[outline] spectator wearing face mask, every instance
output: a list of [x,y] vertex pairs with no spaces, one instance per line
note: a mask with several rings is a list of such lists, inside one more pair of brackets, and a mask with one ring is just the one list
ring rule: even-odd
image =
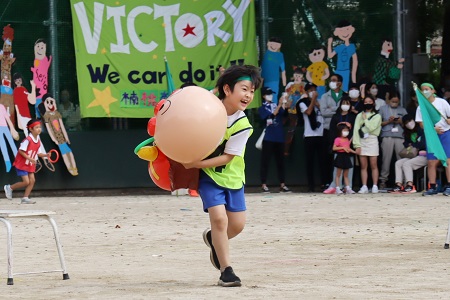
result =
[[402,158],[396,161],[395,166],[395,179],[396,185],[393,191],[395,192],[412,193],[417,192],[413,184],[413,171],[426,166],[427,164],[426,151],[425,153],[426,145],[424,131],[414,120],[414,116],[408,114],[402,118],[404,129],[404,144],[403,142],[404,148],[411,147],[417,148],[419,155],[413,158]]
[[355,83],[352,83],[349,88],[349,92],[348,94],[350,99],[351,109],[350,107],[350,112],[356,116],[359,113],[363,110],[363,104],[361,96],[360,89],[359,85]]
[[315,188],[315,170],[319,170],[321,177],[321,184],[324,185],[328,182],[325,177],[325,151],[323,134],[324,130],[324,120],[321,114],[320,105],[317,100],[318,96],[315,84],[307,83],[305,87],[306,95],[296,103],[296,112],[303,117],[304,123],[304,133],[305,161],[308,184],[308,192],[314,192]]
[[[445,167],[447,182],[450,182],[450,107],[449,103],[444,99],[435,96],[435,88],[429,83],[423,83],[420,87],[423,94],[427,99],[436,109],[441,114],[441,118],[434,126],[434,130],[437,132],[439,140],[446,154],[447,160],[447,167]],[[436,168],[440,162],[432,152],[431,154],[428,148],[427,150],[427,158],[428,160],[427,165],[428,169],[427,169],[430,186],[428,190],[423,193],[423,196],[435,195],[439,192],[436,186]],[[420,125],[423,129],[423,119],[420,105],[417,109],[416,114],[415,121],[422,124]],[[447,186],[442,194],[450,197],[450,187]]]
[[336,113],[337,108],[340,101],[344,92],[342,89],[342,82],[343,80],[341,74],[333,74],[330,78],[329,86],[330,90],[321,96],[320,101],[320,111],[323,117],[324,121],[324,131],[323,135],[324,139],[326,152],[324,158],[323,156],[324,161],[326,180],[327,182],[331,182],[332,178],[332,172],[333,158],[332,147],[334,140],[330,138],[330,124],[332,116]]
[[[353,128],[356,116],[356,115],[350,112],[351,107],[351,103],[349,95],[344,94],[342,97],[335,115],[334,114],[330,122],[330,128],[337,129],[339,123],[346,124],[348,128]],[[354,193],[351,188],[352,187],[353,169],[354,168],[350,168],[348,172],[349,183],[348,185],[350,188],[344,192],[350,194]],[[323,193],[328,194],[334,194],[336,191],[336,184],[334,180],[332,180],[329,186]],[[333,141],[337,138],[337,130],[330,130],[330,136]],[[348,139],[351,140],[353,131],[350,129]],[[354,165],[354,157],[352,154],[350,158],[352,165]],[[334,167],[333,174],[333,178],[335,178],[337,169]],[[361,106],[362,109],[362,103]]]
[[368,167],[370,163],[373,183],[372,193],[378,193],[378,181],[379,173],[377,161],[379,154],[379,146],[378,139],[381,129],[381,117],[375,109],[375,101],[371,95],[367,95],[364,99],[364,110],[357,115],[353,132],[353,145],[357,154],[359,155],[361,170],[361,179],[362,185],[358,193],[364,194],[370,192],[367,186],[368,178]]
[[260,169],[260,176],[262,188],[262,192],[269,193],[270,191],[267,185],[267,178],[270,160],[274,158],[275,160],[280,188],[280,192],[290,192],[289,188],[285,185],[284,145],[285,141],[285,133],[283,127],[283,119],[288,114],[282,99],[277,104],[272,101],[275,93],[270,87],[263,87],[261,90],[264,102],[258,110],[260,118],[265,122],[265,134],[263,139]]
[[386,188],[386,185],[389,178],[391,162],[394,153],[396,157],[396,161],[400,159],[399,152],[404,148],[403,143],[404,142],[402,122],[402,117],[408,114],[406,109],[400,106],[400,99],[396,92],[391,92],[390,98],[387,105],[382,106],[379,112],[382,118],[381,128],[381,152],[382,150],[381,169],[379,186],[380,190]]
[[[371,95],[375,100],[375,108],[378,112],[382,106],[386,105],[386,101],[382,99],[378,96],[379,92],[379,90],[376,84],[374,83],[369,83],[365,85],[365,94],[361,96],[365,97],[363,96],[367,95]],[[384,94],[383,97],[385,96]]]

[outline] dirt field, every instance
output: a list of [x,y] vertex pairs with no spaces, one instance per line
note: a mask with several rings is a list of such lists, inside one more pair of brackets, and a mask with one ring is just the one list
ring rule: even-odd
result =
[[[289,194],[247,194],[248,220],[245,231],[231,242],[233,268],[244,284],[239,288],[224,288],[216,286],[219,275],[209,262],[209,249],[203,243],[202,232],[208,225],[207,214],[202,213],[200,198],[165,196],[73,197],[33,198],[39,202],[35,205],[18,205],[19,200],[1,200],[0,209],[29,209],[52,210],[58,213],[54,218],[58,224],[70,280],[62,280],[62,273],[50,273],[15,276],[13,286],[6,286],[7,271],[5,234],[0,235],[0,287],[2,299],[264,299],[448,299],[450,291],[449,259],[450,251],[443,248],[450,216],[450,198],[441,195],[432,197],[381,194],[343,196],[293,193]],[[43,219],[13,219],[14,252],[14,272],[38,271],[60,269],[50,225]]]

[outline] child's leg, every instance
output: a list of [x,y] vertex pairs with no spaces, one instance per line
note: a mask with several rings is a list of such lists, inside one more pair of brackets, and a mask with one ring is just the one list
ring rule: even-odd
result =
[[[21,176],[22,180],[22,182],[18,182],[10,186],[11,189],[14,190],[18,189],[23,188],[29,185],[29,179],[28,175],[23,175],[25,176]],[[34,178],[34,174],[33,172],[33,176]]]
[[343,172],[344,182],[346,187],[349,186],[350,186],[349,183],[349,179],[348,175],[349,173],[349,169],[344,169]]
[[25,198],[29,196],[34,186],[35,182],[35,177],[34,173],[29,173],[28,175],[29,183],[26,188],[24,194],[24,196]]
[[229,244],[228,240],[234,237],[240,233],[244,227],[245,223],[245,211],[241,212],[227,212],[224,205],[218,205],[213,207],[208,208],[211,226],[211,233],[214,247],[222,270],[229,266],[230,266],[229,251]]
[[340,179],[342,171],[342,169],[340,168],[336,168],[336,174],[335,181],[336,187],[339,187],[340,185]]

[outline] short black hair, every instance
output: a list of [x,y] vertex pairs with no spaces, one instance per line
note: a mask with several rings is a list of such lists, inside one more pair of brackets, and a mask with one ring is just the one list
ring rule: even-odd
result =
[[321,46],[323,45],[315,47],[314,47],[310,49],[309,53],[311,53],[316,50],[324,50],[326,54],[326,51],[327,53],[325,46]]
[[336,78],[337,76],[338,82],[343,82],[343,78],[342,75],[335,73],[331,75],[330,78],[331,80],[331,77],[335,76]]
[[33,45],[35,45],[41,42],[45,44],[47,44],[46,40],[42,38],[38,38],[40,39],[36,40],[35,44]]
[[224,90],[224,86],[227,85],[230,87],[231,91],[233,91],[235,85],[240,77],[246,76],[250,77],[250,80],[254,86],[255,90],[261,87],[262,81],[259,68],[251,65],[232,65],[224,71],[224,72],[219,78],[216,85],[219,93],[218,98],[222,100],[226,97]]
[[183,83],[180,87],[180,88],[184,88],[190,86],[198,86],[198,85],[192,82],[187,82]]
[[280,43],[281,45],[282,41],[279,37],[271,37],[270,39],[269,37],[269,42],[273,42]]
[[341,20],[336,26],[336,28],[341,28],[353,25],[347,20]]

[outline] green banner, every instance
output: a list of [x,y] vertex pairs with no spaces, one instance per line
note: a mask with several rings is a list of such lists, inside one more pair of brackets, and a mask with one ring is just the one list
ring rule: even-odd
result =
[[257,65],[254,0],[196,0],[192,1],[156,0],[126,0],[122,1],[102,0],[71,0],[71,4],[81,113],[83,117],[109,117],[148,118],[153,115],[153,108],[159,100],[168,96],[168,87],[164,57],[167,59],[176,89],[185,82],[191,82],[208,89],[212,89],[219,76],[219,66],[227,67],[233,64],[248,64]]

